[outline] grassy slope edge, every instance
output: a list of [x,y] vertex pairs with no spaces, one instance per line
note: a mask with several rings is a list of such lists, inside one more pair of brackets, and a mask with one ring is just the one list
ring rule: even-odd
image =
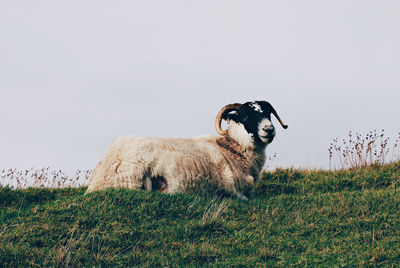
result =
[[257,184],[256,197],[249,201],[234,199],[216,199],[212,197],[180,194],[170,195],[154,192],[119,190],[109,190],[82,196],[86,188],[12,190],[8,188],[0,188],[0,264],[14,266],[106,266],[110,265],[133,266],[242,266],[333,265],[368,266],[374,264],[400,264],[400,162],[367,168],[342,171],[319,171],[288,169],[265,173]]

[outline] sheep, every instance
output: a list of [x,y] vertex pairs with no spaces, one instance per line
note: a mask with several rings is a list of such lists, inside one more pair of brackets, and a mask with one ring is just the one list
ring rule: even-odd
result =
[[[274,140],[276,132],[271,120],[271,112],[277,118],[283,128],[287,128],[271,104],[265,101],[228,104],[221,109],[216,117],[215,124],[218,135],[208,135],[184,139],[125,136],[119,138],[110,145],[103,159],[94,170],[85,194],[111,187],[116,188],[121,188],[155,190],[168,193],[197,193],[201,192],[220,193],[238,197],[242,199],[248,199],[254,191],[254,187],[265,161],[265,147]],[[221,126],[221,120],[227,120],[227,129],[223,130]]]

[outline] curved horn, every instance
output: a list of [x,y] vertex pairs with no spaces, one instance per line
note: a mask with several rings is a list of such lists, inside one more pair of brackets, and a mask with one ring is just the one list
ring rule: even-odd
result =
[[285,130],[286,129],[288,128],[288,125],[284,124],[280,117],[279,116],[276,111],[270,103],[272,115],[273,113],[274,115]]
[[222,130],[221,126],[222,118],[227,114],[232,111],[237,110],[241,107],[241,104],[239,103],[235,103],[233,104],[229,104],[223,107],[219,112],[216,118],[215,123],[216,130],[219,135],[225,135],[227,134],[227,130]]

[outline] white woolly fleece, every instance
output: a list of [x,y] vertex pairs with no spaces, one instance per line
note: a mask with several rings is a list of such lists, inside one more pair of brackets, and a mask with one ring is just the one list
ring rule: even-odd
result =
[[230,120],[228,123],[228,125],[227,129],[230,136],[234,139],[242,146],[245,148],[250,148],[248,149],[254,148],[254,140],[253,135],[248,133],[245,128],[243,124],[235,122]]

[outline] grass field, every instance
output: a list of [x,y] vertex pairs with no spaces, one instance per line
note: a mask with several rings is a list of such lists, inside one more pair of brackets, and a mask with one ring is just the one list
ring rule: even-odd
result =
[[309,266],[400,266],[400,162],[357,169],[338,171],[321,171],[285,169],[263,174],[262,179],[258,182],[255,197],[249,201],[234,199],[179,194],[171,195],[154,192],[123,190],[109,190],[83,196],[85,188],[11,190],[10,188],[0,188],[0,263],[5,266],[138,266],[142,267],[177,266],[286,266],[290,265]]

